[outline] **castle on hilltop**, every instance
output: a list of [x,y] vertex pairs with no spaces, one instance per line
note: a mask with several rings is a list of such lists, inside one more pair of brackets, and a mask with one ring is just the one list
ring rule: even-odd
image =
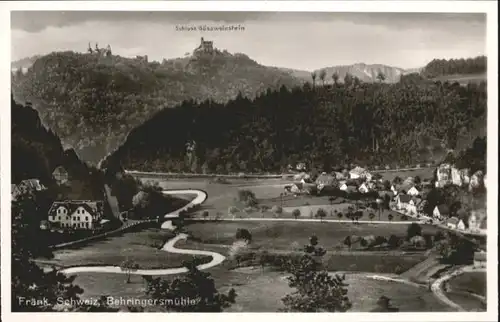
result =
[[213,41],[205,41],[203,37],[201,37],[201,41],[199,46],[193,51],[196,53],[208,53],[210,54],[214,52]]
[[108,44],[106,48],[100,48],[98,47],[98,43],[95,44],[95,49],[92,49],[90,42],[89,42],[87,51],[91,54],[94,54],[107,57],[112,55],[112,53],[110,45]]

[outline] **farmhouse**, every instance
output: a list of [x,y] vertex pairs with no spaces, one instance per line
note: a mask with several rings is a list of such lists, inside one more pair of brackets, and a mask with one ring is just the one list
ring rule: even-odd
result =
[[418,205],[423,201],[419,198],[413,197],[408,203],[408,204],[406,208],[409,214],[414,215],[416,215],[418,212]]
[[69,179],[69,175],[66,169],[62,166],[57,166],[59,167],[56,167],[52,174],[58,185],[62,185],[67,183]]
[[402,209],[406,210],[409,203],[411,199],[411,197],[407,195],[403,194],[400,194],[396,196],[397,209],[404,210]]
[[407,194],[412,196],[416,196],[420,195],[420,191],[414,186],[413,186],[407,190]]
[[93,229],[100,224],[103,214],[103,201],[66,200],[68,201],[58,201],[54,202],[49,210],[48,217],[48,221],[53,225],[58,225],[64,228],[87,229]]
[[459,222],[459,219],[455,217],[451,217],[446,220],[446,226],[449,228],[453,229],[457,229],[457,226]]
[[32,192],[45,190],[47,188],[37,179],[28,179],[20,182],[19,184],[15,185],[11,185],[12,191],[11,190],[12,198],[14,200],[19,196],[26,193],[30,193]]
[[349,174],[350,179],[363,179],[369,181],[371,180],[372,176],[366,169],[360,167],[356,167],[350,171]]
[[447,205],[443,204],[436,206],[433,211],[433,217],[440,220],[449,215],[449,208]]
[[367,193],[371,190],[370,189],[366,183],[363,183],[363,185],[362,183],[358,189],[359,192],[363,193]]
[[332,187],[337,185],[337,180],[335,176],[329,175],[323,172],[316,180],[317,189],[321,191],[325,186],[332,186]]
[[486,252],[475,252],[474,255],[474,267],[477,268],[486,268],[486,263],[487,259]]

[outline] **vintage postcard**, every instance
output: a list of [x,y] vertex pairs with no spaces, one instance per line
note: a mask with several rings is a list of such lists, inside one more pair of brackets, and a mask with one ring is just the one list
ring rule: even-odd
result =
[[[223,3],[202,2],[199,8],[185,3],[133,2],[96,3],[8,4],[5,9],[10,56],[1,60],[11,72],[3,85],[2,143],[2,320],[27,319],[42,320],[76,312],[71,318],[86,320],[118,318],[117,313],[139,314],[141,320],[151,318],[151,313],[277,313],[272,318],[286,318],[279,313],[336,312],[335,319],[348,320],[488,321],[496,316],[497,155],[495,151],[497,127],[496,59],[496,14],[490,2],[421,2],[406,8],[403,3],[375,2],[365,3]],[[317,314],[317,319],[333,318],[327,314]]]

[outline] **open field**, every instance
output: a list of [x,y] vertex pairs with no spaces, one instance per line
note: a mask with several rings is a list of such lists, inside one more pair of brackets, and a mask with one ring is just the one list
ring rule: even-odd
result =
[[457,291],[468,292],[475,294],[481,295],[482,296],[486,296],[486,272],[482,271],[480,272],[466,272],[462,274],[455,277],[448,282],[450,288]]
[[139,264],[140,268],[169,268],[181,266],[183,261],[191,259],[194,256],[183,254],[178,254],[166,252],[160,249],[167,240],[174,236],[170,231],[153,228],[141,231],[126,233],[120,236],[112,237],[102,241],[95,242],[83,247],[74,249],[59,250],[54,252],[54,259],[42,261],[47,264],[53,264],[59,267],[82,266],[107,265],[119,266],[125,259],[130,259]]
[[[288,286],[284,274],[267,270],[263,272],[259,269],[244,271],[229,271],[222,268],[209,269],[220,291],[224,292],[231,288],[235,289],[238,295],[235,304],[226,311],[233,312],[275,312],[282,307],[281,298],[292,291]],[[392,299],[393,304],[399,307],[401,311],[410,312],[428,312],[449,311],[448,307],[436,300],[433,294],[426,289],[404,284],[370,279],[363,275],[353,274],[347,274],[346,278],[348,285],[348,295],[353,305],[352,312],[367,312],[374,308],[379,297],[385,295]],[[133,299],[146,298],[145,292],[145,282],[138,276],[133,276],[130,284],[126,284],[124,275],[112,274],[80,273],[74,282],[86,289],[83,298],[95,298],[103,294],[108,294],[116,298],[120,297]]]
[[471,312],[477,312],[486,311],[486,305],[478,298],[466,293],[460,292],[456,292],[452,291],[450,292],[446,292],[446,297],[453,302],[461,306],[465,310]]
[[[307,244],[310,236],[315,235],[319,238],[319,244],[328,250],[333,250],[342,243],[346,236],[353,235],[361,236],[374,235],[380,235],[388,238],[392,234],[399,236],[406,236],[407,225],[381,224],[370,224],[330,223],[310,222],[306,224],[297,220],[298,221],[276,222],[197,222],[189,225],[185,228],[194,237],[196,241],[206,244],[222,244],[229,245],[234,242],[235,235],[237,228],[244,228],[249,230],[252,235],[252,247],[261,248],[268,250],[293,250],[295,244],[302,245]],[[434,233],[439,229],[429,225],[422,225],[423,233]]]

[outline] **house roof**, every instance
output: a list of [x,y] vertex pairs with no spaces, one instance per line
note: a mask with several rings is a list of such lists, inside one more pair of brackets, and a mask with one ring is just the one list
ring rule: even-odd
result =
[[336,177],[325,173],[323,174],[321,174],[316,180],[316,182],[317,184],[332,185],[336,182]]
[[357,190],[358,189],[354,186],[348,185],[346,191],[349,192],[356,192]]
[[415,205],[417,205],[421,203],[422,201],[422,199],[417,197],[411,197],[411,199]]
[[98,216],[102,215],[103,211],[103,201],[97,201],[75,200],[69,200],[67,201],[58,201],[54,202],[49,210],[49,215],[54,215],[57,209],[62,206],[67,208],[69,214],[73,213],[77,208],[82,207],[93,216]]
[[441,215],[446,214],[450,213],[449,212],[449,208],[446,204],[443,204],[436,206],[437,207],[439,212]]
[[360,175],[363,174],[367,172],[366,169],[362,168],[358,166],[356,167],[349,172],[352,174],[356,174]]
[[475,252],[474,255],[474,260],[477,261],[485,261],[487,260],[487,256],[486,254],[488,253],[484,252]]
[[53,174],[57,173],[64,174],[68,174],[67,170],[61,165],[57,167],[56,167],[53,172]]
[[400,202],[405,202],[405,203],[410,201],[411,199],[411,197],[407,195],[398,195],[399,197]]

